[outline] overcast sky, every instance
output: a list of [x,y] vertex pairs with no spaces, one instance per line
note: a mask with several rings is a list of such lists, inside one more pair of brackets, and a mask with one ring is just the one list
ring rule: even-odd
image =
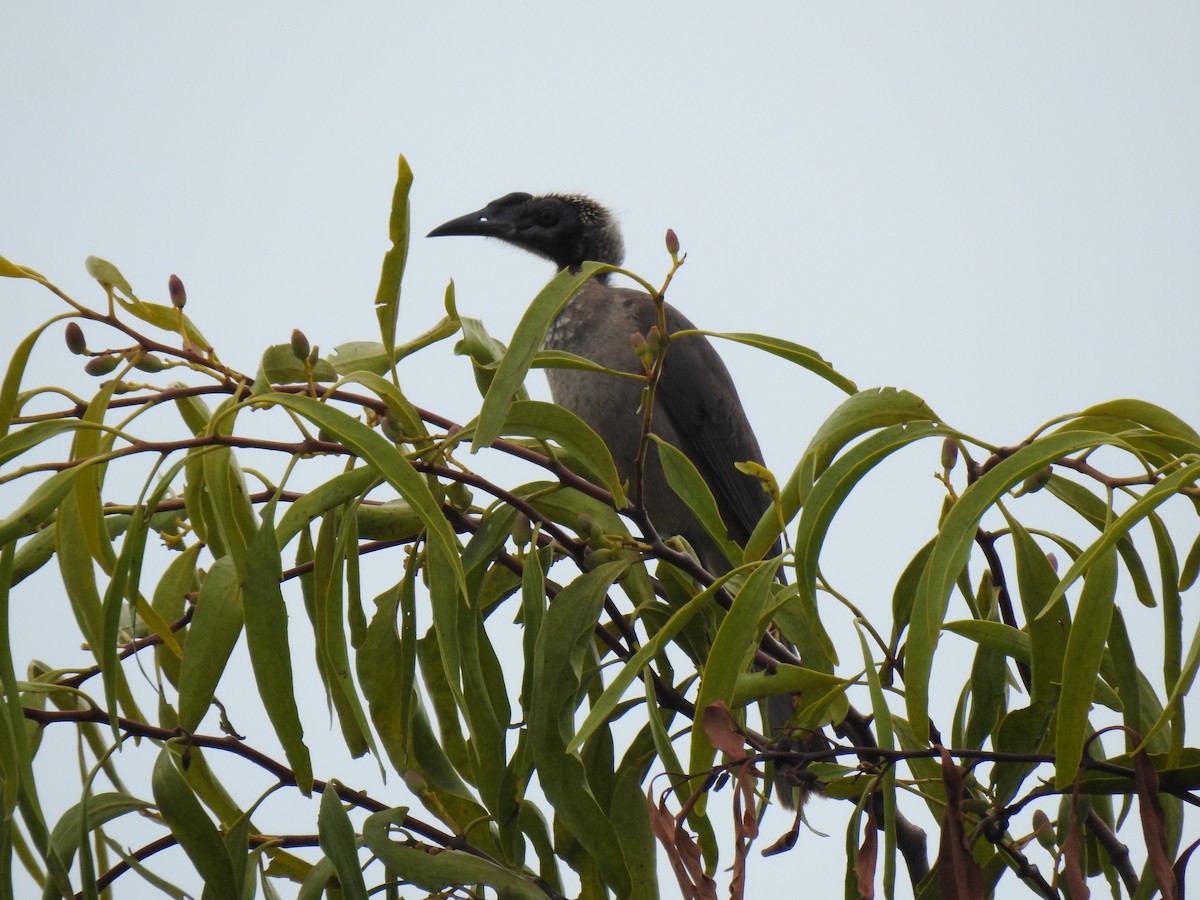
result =
[[[82,262],[91,253],[113,260],[144,298],[164,300],[170,272],[184,278],[191,315],[229,365],[253,372],[261,349],[300,328],[322,348],[377,336],[373,303],[398,153],[414,168],[412,220],[415,235],[510,191],[584,191],[611,206],[623,221],[630,267],[657,281],[668,267],[661,235],[674,227],[689,255],[670,296],[701,328],[768,332],[815,348],[861,386],[895,385],[917,392],[948,422],[995,444],[1016,443],[1045,420],[1115,397],[1141,397],[1200,423],[1195,354],[1200,328],[1200,7],[1183,4],[836,5],[783,2],[734,6],[673,3],[363,3],[347,7],[302,3],[175,5],[23,4],[8,11],[0,72],[0,254],[41,271],[80,300],[101,302]],[[455,279],[459,308],[505,340],[527,302],[552,273],[545,263],[493,242],[414,238],[402,299],[400,333],[416,334],[441,317],[445,283]],[[894,573],[934,529],[941,496],[933,479],[937,448],[929,445],[879,479],[860,503],[865,525],[843,536],[845,584],[885,623]],[[784,478],[840,393],[805,372],[745,350],[724,348],[769,462]],[[444,345],[404,366],[405,388],[414,401],[463,421],[478,407],[470,372]],[[34,285],[0,280],[0,355],[62,306]],[[841,858],[840,806],[820,814],[834,835],[771,863],[771,876],[795,884],[819,861]],[[39,377],[90,385],[49,352]]]

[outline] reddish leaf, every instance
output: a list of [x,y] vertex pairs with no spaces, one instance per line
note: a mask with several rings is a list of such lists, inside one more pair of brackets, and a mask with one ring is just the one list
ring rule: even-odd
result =
[[1079,800],[1079,781],[1077,777],[1072,799],[1070,825],[1063,845],[1063,870],[1071,900],[1086,900],[1091,896],[1083,870],[1083,856],[1081,836]]
[[938,863],[939,886],[940,896],[944,900],[972,900],[984,896],[984,883],[982,870],[972,857],[966,843],[962,805],[964,785],[961,769],[954,764],[947,750],[943,747],[939,747],[942,760],[943,777],[947,802],[942,824]]
[[1197,840],[1187,847],[1177,860],[1173,868],[1174,875],[1179,888],[1179,900],[1185,900],[1185,889],[1186,883],[1185,874],[1187,865],[1191,855],[1200,845],[1200,840]]
[[1163,809],[1158,795],[1159,779],[1153,764],[1144,750],[1134,753],[1135,782],[1139,798],[1139,812],[1146,844],[1148,860],[1157,881],[1163,900],[1179,900],[1180,892],[1169,857]]
[[873,803],[868,806],[864,837],[856,858],[855,870],[857,875],[857,886],[861,900],[874,900],[874,887],[878,853],[878,830]]

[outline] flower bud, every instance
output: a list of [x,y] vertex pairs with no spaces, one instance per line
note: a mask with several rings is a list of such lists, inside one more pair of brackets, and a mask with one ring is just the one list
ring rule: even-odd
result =
[[672,257],[676,257],[680,250],[680,242],[675,232],[671,229],[667,229],[665,239],[666,248]]
[[84,368],[86,373],[93,376],[102,376],[110,373],[116,368],[122,358],[117,355],[103,355],[94,357],[88,361]]
[[151,354],[143,354],[134,362],[134,367],[142,371],[149,373],[156,373],[162,371],[166,366],[162,359]]
[[633,350],[646,372],[649,373],[652,367],[654,356],[649,348],[645,337],[641,334],[637,332],[633,332],[630,337]]
[[173,273],[169,278],[168,286],[170,299],[173,306],[178,309],[182,310],[186,303],[186,292],[183,284],[180,278]]
[[520,547],[529,543],[532,539],[533,532],[530,520],[525,514],[518,514],[514,522],[512,529],[512,536],[516,544]]
[[646,344],[654,359],[662,352],[662,335],[657,325],[650,328],[646,336]]
[[460,512],[469,510],[473,500],[473,496],[469,488],[461,482],[451,482],[446,491],[446,497],[452,507]]
[[956,466],[959,451],[958,446],[954,439],[947,437],[943,441],[941,453],[941,464],[945,472],[950,472]]
[[1051,466],[1046,466],[1032,474],[1025,479],[1017,496],[1037,492],[1047,484],[1052,476],[1053,471]]
[[65,339],[67,347],[72,354],[81,355],[87,353],[86,340],[81,328],[77,322],[72,321],[67,324],[65,330]]
[[1052,851],[1056,848],[1057,842],[1054,827],[1046,813],[1040,809],[1035,809],[1032,818],[1032,822],[1034,829],[1034,834],[1038,842],[1044,849]]
[[394,443],[402,443],[405,439],[404,427],[401,418],[390,410],[380,420],[381,429],[384,435]]
[[291,336],[290,342],[293,355],[302,362],[307,360],[311,349],[307,337],[298,329],[294,329]]
[[1058,561],[1056,555],[1052,552],[1047,552],[1046,557],[1047,561],[1050,565],[1053,571],[1057,574],[1058,570]]

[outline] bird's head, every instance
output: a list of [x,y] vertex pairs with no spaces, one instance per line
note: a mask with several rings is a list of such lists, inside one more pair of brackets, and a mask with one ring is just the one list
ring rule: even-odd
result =
[[548,259],[560,268],[577,269],[586,259],[620,266],[624,256],[623,242],[614,217],[605,207],[584,195],[538,195],[515,192],[493,201],[481,209],[446,222],[431,231],[428,236],[467,235],[494,237]]

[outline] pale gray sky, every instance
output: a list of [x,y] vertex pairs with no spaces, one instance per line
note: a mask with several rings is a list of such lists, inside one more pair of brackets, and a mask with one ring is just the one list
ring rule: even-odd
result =
[[[1016,443],[1046,419],[1115,397],[1136,396],[1200,422],[1194,352],[1200,329],[1200,53],[1200,9],[1182,4],[835,5],[780,2],[734,7],[676,3],[365,3],[343,8],[307,2],[240,5],[25,4],[8,10],[0,74],[0,255],[40,270],[77,298],[101,302],[81,263],[89,253],[111,259],[147,299],[163,299],[170,272],[186,281],[192,315],[229,365],[253,371],[261,349],[300,326],[321,347],[375,337],[374,297],[398,152],[415,170],[412,223],[416,235],[509,191],[586,191],[614,208],[624,222],[629,266],[655,281],[667,270],[661,234],[672,226],[690,255],[670,298],[703,328],[769,332],[815,348],[861,386],[896,385],[919,393],[948,422],[993,443]],[[883,623],[895,574],[933,529],[940,503],[932,445],[887,468],[851,503],[862,524],[833,535],[828,568]],[[505,340],[526,303],[551,273],[545,264],[495,243],[414,238],[402,301],[400,332],[413,335],[439,318],[446,281],[456,279],[459,308]],[[813,430],[840,398],[811,375],[748,351],[724,347],[770,464],[786,478]],[[470,373],[444,346],[402,369],[412,400],[461,420],[478,408]],[[843,809],[829,803],[813,817],[835,833],[760,867],[762,883],[796,885],[841,857]],[[0,355],[61,306],[35,285],[1,281]],[[91,384],[44,353],[41,378]],[[68,616],[62,599],[24,597],[45,615]],[[370,765],[318,772],[366,783]],[[325,730],[320,709],[309,732]]]

